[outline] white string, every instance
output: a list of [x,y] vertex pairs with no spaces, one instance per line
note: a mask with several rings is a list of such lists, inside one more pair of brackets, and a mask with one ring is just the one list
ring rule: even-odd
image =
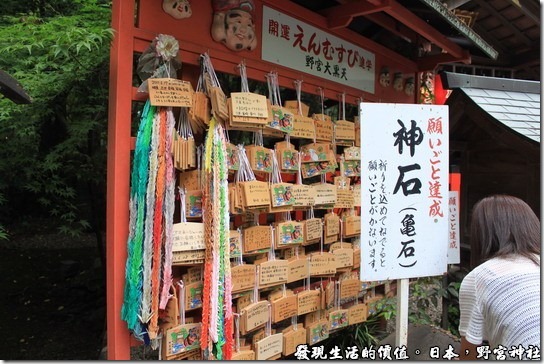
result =
[[273,226],[270,226],[271,232],[271,238],[269,254],[268,255],[269,261],[274,261],[275,259],[275,252],[274,248],[275,236],[275,230]]
[[259,281],[259,265],[257,265],[255,271],[255,286],[253,290],[253,297],[252,302],[254,303],[258,302],[258,297],[259,297],[258,293]]
[[235,172],[235,182],[248,181],[252,181],[256,179],[253,171],[250,166],[250,164],[246,153],[243,144],[237,145],[238,151],[238,155],[240,163],[239,169]]
[[317,89],[320,95],[321,111],[321,116],[323,122],[324,120],[324,92],[323,88],[319,87]]
[[265,330],[265,336],[267,337],[271,335],[272,323],[272,310],[271,312],[272,306],[270,302],[268,302],[268,319],[267,324]]
[[298,324],[297,319],[298,319],[297,315],[291,317],[291,325],[293,326],[293,330],[296,331],[298,330]]
[[295,86],[296,95],[297,99],[297,103],[298,113],[299,115],[303,115],[302,110],[301,96],[302,82],[304,81],[300,80],[295,80],[293,82]]
[[177,284],[178,284],[179,288],[179,302],[180,320],[180,324],[183,325],[185,324],[185,288],[184,284],[182,280],[179,280]]
[[239,329],[240,324],[239,322],[240,318],[240,314],[235,312],[233,312],[235,324],[235,351],[238,352],[240,351],[240,327]]
[[[242,251],[239,251],[238,260],[239,265],[243,265],[243,262]],[[242,233],[242,231],[239,227],[237,230],[240,238],[239,242],[243,241],[242,238],[243,238]]]
[[244,92],[250,92],[249,89],[248,81],[247,76],[245,61],[241,61],[243,62],[237,66],[239,68],[241,79],[241,91]]
[[178,187],[180,199],[180,212],[181,222],[183,223],[187,222],[186,213],[186,189],[187,188],[183,187],[184,188]]

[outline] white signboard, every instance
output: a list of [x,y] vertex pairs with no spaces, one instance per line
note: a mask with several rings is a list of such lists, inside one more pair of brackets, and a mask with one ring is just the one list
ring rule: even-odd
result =
[[460,264],[460,248],[459,225],[459,197],[457,191],[449,191],[449,200],[448,204],[449,210],[449,219],[448,226],[449,224],[448,247],[448,256],[447,264]]
[[374,94],[375,72],[375,55],[368,51],[345,40],[339,38],[287,15],[263,5],[262,38],[262,59],[274,63],[299,71],[340,83]]
[[448,225],[448,168],[448,106],[429,105],[361,103],[361,112],[361,280],[368,281],[398,279],[440,275],[447,270]]

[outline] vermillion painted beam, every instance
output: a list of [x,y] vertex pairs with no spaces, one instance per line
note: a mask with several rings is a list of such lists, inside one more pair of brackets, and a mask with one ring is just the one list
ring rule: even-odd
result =
[[442,64],[456,62],[461,62],[467,64],[471,64],[471,57],[468,51],[464,51],[465,53],[465,58],[461,59],[453,56],[453,55],[446,53],[420,58],[417,62],[419,72],[433,70],[437,65]]
[[327,17],[328,27],[330,29],[336,29],[346,27],[350,24],[354,17],[361,16],[368,14],[384,11],[390,7],[390,0],[372,1],[372,3],[369,1],[352,2],[332,7],[322,11],[321,13]]
[[123,301],[124,286],[125,280],[126,244],[128,235],[129,213],[129,177],[130,173],[132,84],[133,38],[133,23],[135,7],[134,1],[120,0],[114,0],[112,4],[112,27],[115,31],[110,54],[109,114],[108,118],[107,169],[107,216],[106,231],[107,247],[107,356],[109,360],[130,360],[130,336],[126,323],[121,320],[121,309]]

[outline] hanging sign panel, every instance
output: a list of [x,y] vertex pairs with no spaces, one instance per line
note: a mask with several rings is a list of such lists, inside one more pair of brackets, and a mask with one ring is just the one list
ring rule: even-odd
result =
[[362,103],[361,108],[361,257],[361,280],[368,281],[398,279],[440,275],[446,272],[449,223],[448,206],[448,172],[449,164],[448,106],[429,105]]
[[448,264],[460,264],[460,248],[459,225],[459,195],[457,191],[449,191],[449,203],[448,201],[449,214],[448,227],[449,225],[448,246]]
[[375,54],[340,38],[266,6],[263,6],[262,37],[262,59],[274,63],[302,72],[350,86],[363,91],[374,94],[375,72]]

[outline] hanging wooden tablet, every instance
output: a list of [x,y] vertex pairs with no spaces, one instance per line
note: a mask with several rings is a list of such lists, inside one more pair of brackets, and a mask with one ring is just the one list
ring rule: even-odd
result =
[[316,311],[321,308],[321,292],[318,290],[304,290],[297,293],[297,314],[298,316],[312,312]]
[[179,178],[179,182],[178,185],[183,188],[187,190],[199,190],[201,186],[200,185],[200,177],[199,179],[200,171],[198,170],[192,170],[188,171],[184,171],[178,174]]
[[247,123],[261,125],[265,125],[267,122],[269,114],[268,105],[266,96],[248,92],[233,92],[230,94],[231,114],[230,121],[236,123]]
[[329,318],[330,331],[332,331],[340,329],[347,327],[349,323],[348,320],[348,310],[346,309],[337,309],[331,312],[330,312],[328,316]]
[[335,257],[332,253],[324,252],[315,252],[310,255],[310,276],[330,276],[336,274],[336,264]]
[[344,233],[343,237],[351,237],[360,235],[361,231],[361,217],[359,216],[347,216],[346,218],[345,216],[344,229]]
[[185,288],[186,291],[185,296],[185,310],[191,310],[203,307],[202,306],[202,298],[203,282],[194,282],[196,283],[187,284]]
[[272,306],[272,322],[275,323],[291,317],[297,315],[297,298],[292,291],[288,290],[285,296],[270,301]]
[[340,291],[339,295],[341,300],[344,300],[351,297],[357,297],[359,293],[361,290],[361,281],[357,279],[345,279],[340,281]]
[[271,108],[272,115],[272,119],[266,125],[266,127],[279,130],[284,133],[291,133],[293,129],[293,121],[294,117],[293,113],[289,111],[289,110],[278,105],[272,105]]
[[334,179],[334,185],[336,185],[338,190],[345,189],[349,189],[351,183],[351,179],[347,177],[343,176],[335,176]]
[[319,218],[308,219],[303,221],[304,225],[304,231],[305,241],[302,245],[308,245],[313,244],[319,242],[322,236],[323,232],[323,221]]
[[352,325],[360,323],[366,321],[368,316],[368,308],[366,304],[364,303],[358,303],[348,308],[348,321],[349,325]]
[[335,123],[335,137],[338,145],[352,145],[355,140],[355,126],[354,122],[343,120],[337,120]]
[[277,157],[279,163],[280,171],[284,173],[293,173],[298,171],[298,164],[299,152],[295,148],[293,144],[283,141],[275,144],[275,149]]
[[246,291],[253,289],[256,283],[255,279],[256,271],[256,266],[251,264],[244,264],[231,267],[232,292],[235,293]]
[[324,290],[325,304],[323,305],[323,309],[328,310],[335,306],[335,281],[329,281],[323,283],[325,286]]
[[242,242],[241,231],[239,230],[230,230],[229,233],[229,248],[230,258],[235,258],[239,257],[242,253]]
[[333,249],[331,245],[330,251],[334,254],[335,258],[336,266],[337,270],[353,267],[353,249],[346,244],[346,247],[339,247]]
[[263,288],[264,287],[285,283],[287,282],[287,269],[288,261],[278,259],[265,262],[259,264],[259,287]]
[[272,173],[272,156],[273,150],[256,145],[249,145],[245,147],[245,148],[250,165],[251,169],[256,172],[261,172]]
[[304,328],[303,324],[298,324],[294,326],[290,326],[282,331],[283,335],[283,348],[282,355],[287,356],[293,354],[296,350],[299,345],[306,344],[306,331]]
[[148,82],[149,98],[151,105],[156,106],[187,107],[192,107],[193,88],[190,82],[172,78],[148,78]]
[[352,190],[353,200],[353,206],[356,207],[360,207],[361,205],[361,186],[362,185],[359,184],[351,186]]
[[204,132],[208,124],[211,117],[211,110],[210,101],[204,92],[200,91],[196,91],[193,95],[192,107],[189,108],[188,113],[189,121],[194,132],[200,134]]
[[162,332],[166,332],[167,330],[180,324],[180,319],[179,304],[177,295],[177,291],[172,284],[169,291],[169,293],[171,296],[167,303],[165,309],[159,311],[159,327]]
[[346,161],[353,160],[361,160],[360,147],[349,147],[344,149],[344,158]]
[[[203,259],[203,252],[205,248],[204,237],[204,226],[202,223],[192,222],[185,222],[183,223],[174,224],[173,229],[173,244],[172,248],[173,256],[173,263],[175,264],[185,262],[190,260]],[[180,253],[187,252],[191,254],[180,254]]]
[[304,279],[308,278],[309,270],[309,261],[306,256],[300,256],[298,257],[293,257],[288,260],[287,269],[288,270],[287,281],[286,283],[290,283]]
[[253,226],[243,230],[242,234],[243,246],[243,254],[256,252],[265,249],[269,249],[272,241],[271,230],[269,226]]
[[249,332],[263,326],[268,322],[269,318],[269,301],[260,301],[255,303],[252,303],[242,309],[240,319],[241,323],[240,332],[244,335]]
[[347,160],[343,162],[344,174],[345,177],[357,177],[361,175],[361,173],[360,160]]
[[323,319],[314,323],[307,327],[306,331],[307,335],[307,342],[310,346],[329,338],[329,325],[327,319]]
[[291,221],[282,222],[276,223],[276,232],[275,247],[276,249],[287,248],[296,245],[302,244],[304,240],[304,236],[303,225],[301,222]]
[[294,184],[288,183],[274,183],[270,185],[271,201],[272,207],[286,206],[290,206],[294,204],[295,200],[292,190]]
[[282,258],[286,260],[288,260],[292,258],[301,257],[305,256],[305,251],[304,247],[300,246],[296,246],[285,249],[281,249],[280,254],[282,254]]
[[[254,293],[244,293],[237,298],[236,303],[236,308],[237,312],[242,312],[243,309],[248,306],[252,303],[251,301],[253,294]],[[253,286],[252,289],[254,288]]]
[[360,267],[360,254],[361,256],[360,248],[354,248],[354,249],[353,268],[355,269]]
[[202,190],[198,190],[187,190],[185,195],[186,201],[186,216],[189,220],[189,218],[202,218]]
[[313,185],[315,193],[315,197],[314,200],[315,204],[315,208],[325,208],[328,206],[332,206],[336,203],[337,197],[337,189],[334,184],[324,183],[319,184],[315,184]]
[[328,120],[322,120],[319,115],[321,114],[317,114],[312,118],[314,118],[315,132],[315,138],[317,141],[332,142],[333,140],[333,125],[332,121]]
[[351,190],[347,189],[341,189],[337,188],[337,199],[335,205],[334,203],[334,208],[345,209],[349,209],[353,208],[353,194]]
[[187,285],[192,283],[201,282],[203,281],[203,267],[201,266],[196,266],[188,268],[186,273],[182,275],[182,281]]
[[254,361],[255,359],[255,352],[252,350],[247,349],[249,350],[243,350],[235,352],[233,352],[231,359],[233,361]]
[[236,171],[238,170],[240,166],[240,162],[238,154],[238,147],[231,143],[227,143],[226,147],[227,157],[227,162],[228,170],[231,171]]
[[315,190],[313,186],[300,184],[296,184],[292,186],[292,193],[295,200],[292,206],[296,209],[297,208],[306,208],[314,205],[315,201]]
[[[284,102],[284,107],[286,108],[296,116],[301,116],[308,117],[309,113],[309,106],[301,102],[299,103],[298,100],[288,100]],[[299,104],[300,106],[301,110],[301,114],[299,114]]]
[[201,324],[199,323],[194,323],[192,324],[187,324],[179,325],[166,331],[166,357],[168,357],[193,350],[200,350]]
[[293,121],[293,129],[290,136],[294,138],[314,140],[316,139],[316,136],[314,120],[310,117],[298,115],[295,114]]
[[340,232],[340,218],[337,214],[333,213],[328,213],[323,216],[324,225],[324,230],[325,236],[338,236]]
[[229,116],[227,103],[227,99],[221,87],[215,87],[215,86],[208,89],[208,93],[210,97],[212,112],[216,119],[223,123],[227,123],[229,119]]
[[269,336],[257,342],[255,346],[256,360],[271,360],[275,357],[281,355],[283,348],[283,333],[278,333]]
[[236,183],[241,187],[243,205],[245,209],[260,209],[264,208],[268,209],[271,204],[269,186],[267,182],[257,181],[245,181]]

